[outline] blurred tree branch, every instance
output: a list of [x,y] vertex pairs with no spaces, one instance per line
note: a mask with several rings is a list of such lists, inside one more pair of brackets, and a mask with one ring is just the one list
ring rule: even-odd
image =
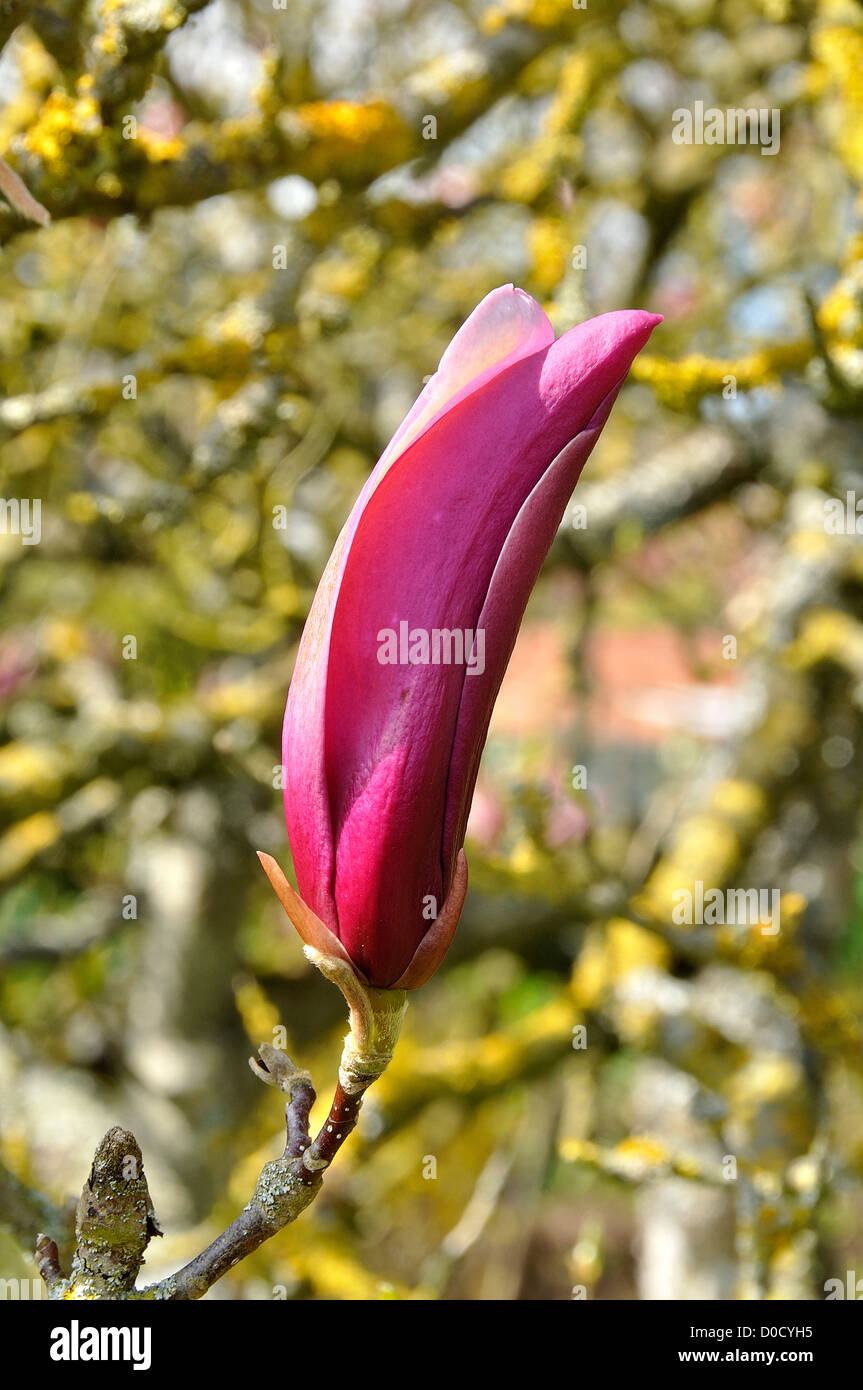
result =
[[43,1194],[24,1183],[0,1163],[0,1225],[9,1231],[24,1250],[32,1249],[38,1232],[45,1231],[67,1255],[71,1249],[71,1238],[74,1216],[70,1210],[63,1210]]

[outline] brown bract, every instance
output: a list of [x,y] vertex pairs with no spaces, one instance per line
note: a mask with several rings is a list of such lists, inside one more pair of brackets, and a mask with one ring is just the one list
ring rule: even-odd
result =
[[[450,946],[460,918],[468,888],[468,871],[466,855],[463,849],[458,854],[452,886],[440,912],[424,936],[405,971],[389,988],[396,990],[414,990],[426,983],[437,970]],[[347,963],[361,983],[368,984],[367,978],[350,957],[339,939],[299,896],[274,858],[259,850],[258,857],[290,921],[305,944],[324,956],[334,957]]]

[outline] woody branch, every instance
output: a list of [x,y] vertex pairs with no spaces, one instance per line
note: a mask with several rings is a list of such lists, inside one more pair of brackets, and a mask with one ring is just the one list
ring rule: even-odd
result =
[[286,1143],[282,1154],[262,1167],[252,1198],[235,1220],[204,1250],[174,1274],[140,1291],[134,1287],[151,1237],[160,1234],[144,1174],[142,1155],[133,1135],[117,1126],[100,1143],[77,1209],[74,1250],[69,1277],[62,1275],[57,1245],[49,1235],[38,1235],[36,1260],[51,1299],[186,1301],[200,1299],[217,1280],[295,1219],[309,1206],[321,1189],[325,1172],[357,1123],[364,1094],[390,1061],[407,1004],[404,990],[375,990],[359,985],[352,973],[314,952],[315,963],[342,988],[351,1010],[351,1028],[345,1040],[334,1096],[325,1122],[313,1140],[308,1119],[316,1097],[309,1073],[295,1066],[286,1054],[269,1044],[262,1044],[250,1064],[255,1076],[286,1094]]

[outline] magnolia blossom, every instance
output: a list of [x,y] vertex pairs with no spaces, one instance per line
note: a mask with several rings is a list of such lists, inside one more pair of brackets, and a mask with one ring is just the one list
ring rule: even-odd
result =
[[438,368],[377,463],[341,532],[316,594],[301,642],[287,702],[283,739],[284,795],[289,839],[299,887],[299,898],[272,859],[261,858],[300,936],[319,951],[348,960],[362,982],[385,988],[416,988],[436,970],[457,926],[468,883],[462,841],[492,710],[531,591],[571,494],[634,358],[661,318],[641,311],[610,312],[582,324],[557,339],[541,307],[524,291],[505,285],[486,296],[452,340]]

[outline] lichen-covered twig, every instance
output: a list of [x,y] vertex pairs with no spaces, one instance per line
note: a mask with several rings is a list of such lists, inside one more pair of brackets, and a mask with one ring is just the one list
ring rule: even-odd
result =
[[111,1300],[195,1300],[201,1298],[217,1280],[303,1212],[320,1190],[324,1173],[357,1123],[364,1093],[390,1062],[406,1007],[406,996],[403,990],[378,990],[362,985],[344,963],[307,950],[314,963],[341,988],[350,1009],[351,1027],[345,1041],[335,1093],[327,1118],[313,1141],[308,1120],[316,1096],[309,1074],[273,1045],[263,1044],[250,1064],[255,1076],[286,1094],[286,1142],[283,1154],[263,1166],[251,1200],[235,1220],[207,1248],[176,1273],[140,1291],[134,1287],[150,1237],[158,1231],[145,1178],[140,1150],[132,1134],[115,1127],[100,1144],[78,1208],[75,1248],[69,1279],[62,1278],[56,1244],[40,1235],[35,1257],[51,1298]]
[[37,1246],[37,1261],[52,1298],[108,1300],[122,1299],[133,1289],[150,1237],[162,1234],[157,1225],[144,1172],[141,1151],[133,1135],[120,1127],[114,1127],[105,1135],[96,1152],[91,1170],[79,1200],[76,1219],[76,1243],[69,1279],[60,1278],[56,1247],[41,1236]]
[[262,1168],[252,1199],[243,1211],[211,1245],[176,1274],[132,1296],[141,1299],[193,1300],[202,1297],[209,1287],[265,1241],[296,1219],[316,1197],[326,1171],[356,1124],[365,1090],[382,1074],[392,1056],[407,1003],[404,990],[377,990],[361,985],[345,964],[307,948],[306,955],[342,990],[350,1009],[351,1027],[345,1041],[335,1093],[327,1118],[313,1141],[309,1143],[308,1115],[315,1096],[308,1073],[294,1067],[291,1060],[270,1045],[263,1045],[250,1065],[257,1076],[287,1094],[285,1152]]

